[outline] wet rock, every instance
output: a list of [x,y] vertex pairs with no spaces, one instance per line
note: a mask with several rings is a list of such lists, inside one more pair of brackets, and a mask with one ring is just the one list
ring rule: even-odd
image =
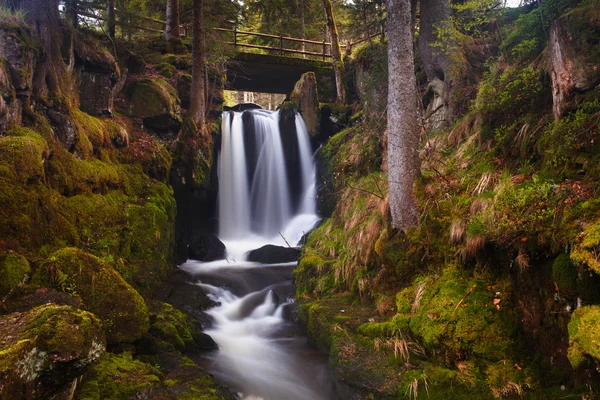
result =
[[271,245],[266,245],[258,249],[250,251],[247,256],[247,260],[253,262],[257,262],[265,264],[274,264],[292,262],[297,261],[300,253],[299,249],[291,247],[286,247]]
[[[34,277],[34,282],[46,285],[55,284],[62,288],[66,288],[79,294],[83,302],[83,308],[92,312],[102,319],[106,330],[107,339],[109,343],[132,342],[145,335],[149,327],[149,313],[144,300],[137,291],[124,280],[119,273],[107,263],[100,259],[76,248],[64,248],[54,253]],[[58,281],[54,278],[58,276],[66,277]]]
[[305,122],[310,138],[320,135],[320,129],[321,115],[317,91],[317,84],[315,74],[312,72],[307,72],[301,76],[300,80],[296,84],[290,96],[290,100],[298,105],[298,109]]
[[13,86],[17,93],[24,95],[29,95],[31,89],[33,73],[36,63],[36,57],[39,50],[34,43],[35,43],[28,29],[21,26],[14,26],[13,29],[0,31],[0,53],[5,60]]
[[24,285],[13,288],[2,300],[0,304],[0,313],[24,312],[36,307],[47,304],[66,305],[72,306],[76,308],[81,308],[82,304],[80,297],[76,295],[57,291],[53,289],[41,287],[34,285]]
[[216,235],[210,234],[202,234],[195,237],[190,243],[188,247],[188,257],[191,259],[205,262],[218,260],[226,258],[226,246],[220,241]]
[[104,353],[106,346],[101,321],[91,313],[68,306],[44,305],[27,312],[18,312],[0,317],[0,397],[13,400],[39,398],[51,398],[55,394],[63,391],[95,361]]

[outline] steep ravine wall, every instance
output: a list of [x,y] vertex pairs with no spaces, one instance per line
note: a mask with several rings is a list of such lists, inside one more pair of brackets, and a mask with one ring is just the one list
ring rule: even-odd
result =
[[[59,29],[64,42],[65,81],[72,82],[69,93],[34,95],[32,84],[35,66],[44,54],[29,28],[18,15],[0,21],[0,229],[0,348],[0,398],[104,399],[137,397],[171,399],[194,395],[217,400],[234,397],[186,356],[215,346],[202,332],[198,321],[163,301],[187,284],[176,272],[175,263],[177,248],[176,216],[178,212],[171,179],[181,179],[171,167],[185,168],[187,162],[176,149],[188,74],[184,56],[158,55],[169,68],[159,68],[129,50],[127,43],[119,43],[117,57],[103,49],[97,39],[63,26]],[[192,306],[207,307],[207,300]]]

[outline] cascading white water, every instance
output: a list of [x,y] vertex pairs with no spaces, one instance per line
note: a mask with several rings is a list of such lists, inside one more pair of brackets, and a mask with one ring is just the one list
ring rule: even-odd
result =
[[[294,246],[319,220],[316,210],[316,173],[311,146],[306,127],[300,115],[296,114],[295,121],[298,163],[300,182],[288,182],[289,173],[279,128],[279,113],[262,110],[227,112],[223,114],[221,151],[218,163],[219,187],[219,236],[227,248],[228,259],[205,263],[189,260],[180,267],[199,279],[198,285],[219,305],[207,312],[214,320],[212,327],[206,331],[220,347],[212,362],[210,371],[240,392],[241,397],[246,400],[326,400],[332,398],[331,386],[327,376],[326,361],[305,343],[305,339],[296,332],[293,324],[284,320],[284,309],[293,302],[292,273],[296,263],[265,265],[245,261],[245,252],[269,244],[287,246],[286,240]],[[300,186],[295,192],[301,198],[293,199],[292,183]],[[247,120],[253,129],[245,129],[244,124]]]
[[[244,113],[237,112],[224,112],[222,127],[222,143],[219,161],[219,236],[226,244],[244,239],[252,242],[242,249],[251,250],[257,241],[285,245],[281,235],[290,243],[296,244],[304,234],[310,230],[318,220],[315,197],[316,177],[310,142],[305,124],[298,113],[295,118],[296,136],[300,160],[301,192],[300,206],[294,211],[291,190],[286,169],[285,157],[279,127],[279,111],[253,110],[245,112],[250,114],[254,129],[249,133],[244,131],[242,120]],[[249,151],[254,152],[250,160],[246,159]]]

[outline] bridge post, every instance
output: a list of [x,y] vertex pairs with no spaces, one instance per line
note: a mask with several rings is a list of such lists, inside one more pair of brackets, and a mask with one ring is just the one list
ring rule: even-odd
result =
[[279,40],[280,38],[280,55],[283,56],[283,37],[280,33]]
[[326,57],[326,43],[324,39],[322,44],[323,46],[323,51],[322,55],[323,57],[323,61],[325,61]]
[[237,27],[234,27],[233,32],[234,34],[233,43],[235,49],[237,46]]

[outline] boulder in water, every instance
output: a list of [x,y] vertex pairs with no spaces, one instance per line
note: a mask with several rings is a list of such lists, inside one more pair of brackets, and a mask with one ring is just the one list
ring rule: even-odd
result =
[[216,235],[210,234],[201,234],[203,235],[196,236],[190,243],[188,247],[188,257],[191,259],[205,262],[218,260],[226,258],[226,249],[224,244],[220,241]]
[[270,245],[266,245],[260,248],[250,251],[247,256],[247,260],[253,262],[257,262],[265,264],[277,264],[297,261],[300,251],[298,248]]

